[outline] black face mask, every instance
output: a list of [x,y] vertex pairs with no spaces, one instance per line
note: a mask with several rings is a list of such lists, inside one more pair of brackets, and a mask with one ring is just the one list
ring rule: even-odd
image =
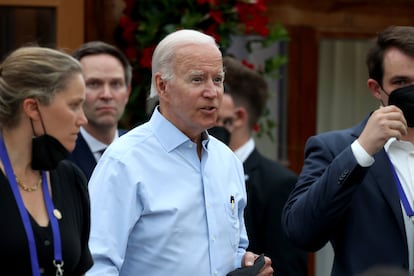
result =
[[31,165],[32,169],[37,170],[52,170],[56,168],[59,162],[67,158],[69,153],[65,147],[55,138],[47,134],[42,120],[41,118],[41,123],[44,131],[44,135],[36,136],[32,120],[31,121],[32,128],[34,136],[32,139],[32,158]]
[[208,133],[221,141],[227,145],[229,145],[230,139],[230,133],[225,127],[219,126],[215,126],[209,129],[208,128]]
[[67,158],[69,153],[63,145],[55,138],[47,134],[45,134],[40,136],[32,138],[32,158],[31,165],[32,169],[37,170],[52,170],[56,168],[59,162]]
[[406,120],[407,124],[410,128],[414,127],[414,85],[409,85],[411,86],[408,86],[396,89],[389,94],[389,99],[388,104],[390,105],[394,105],[401,109],[403,113]]

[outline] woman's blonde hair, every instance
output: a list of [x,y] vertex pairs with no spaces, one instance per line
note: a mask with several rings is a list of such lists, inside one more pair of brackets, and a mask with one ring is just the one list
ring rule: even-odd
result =
[[69,55],[60,51],[48,48],[33,46],[28,47],[22,47],[10,53],[4,60],[0,66],[0,123],[1,127],[10,127],[17,124],[21,114],[20,109],[23,101],[28,98],[34,98],[43,104],[49,104],[56,93],[65,89],[68,82],[75,74],[82,73],[81,65],[78,61]]

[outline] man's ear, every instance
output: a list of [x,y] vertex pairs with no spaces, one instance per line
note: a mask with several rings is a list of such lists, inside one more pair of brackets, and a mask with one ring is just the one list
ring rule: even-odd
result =
[[132,87],[132,85],[128,85],[127,88],[127,95],[128,95],[127,99],[128,99],[131,93]]
[[128,103],[132,88],[132,86],[130,85],[127,86],[126,96],[124,100],[124,104],[126,105]]
[[154,77],[155,85],[159,99],[164,98],[167,96],[166,90],[167,88],[167,81],[163,79],[161,73],[157,72]]
[[248,114],[245,108],[243,107],[236,107],[234,110],[235,119],[234,121],[234,125],[235,127],[239,127],[243,125],[248,124]]
[[382,90],[381,86],[376,80],[369,78],[367,82],[367,85],[372,94],[376,99],[381,100],[381,90]]
[[38,101],[33,98],[28,98],[23,101],[23,110],[24,112],[30,119],[35,120],[40,120],[39,110],[38,105]]

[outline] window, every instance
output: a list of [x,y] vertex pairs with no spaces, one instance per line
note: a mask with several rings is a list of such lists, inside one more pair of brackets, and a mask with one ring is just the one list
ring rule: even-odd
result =
[[35,43],[44,46],[62,49],[69,53],[78,47],[84,40],[84,0],[0,0],[0,53],[1,57],[16,48],[31,43]]

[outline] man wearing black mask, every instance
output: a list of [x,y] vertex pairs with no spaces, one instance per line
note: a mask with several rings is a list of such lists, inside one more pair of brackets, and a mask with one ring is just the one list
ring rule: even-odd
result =
[[[302,276],[307,275],[307,253],[293,245],[287,238],[282,229],[280,217],[285,202],[297,179],[297,175],[279,163],[262,155],[255,146],[253,135],[254,127],[265,110],[268,97],[268,87],[264,78],[256,72],[245,66],[235,58],[225,57],[223,61],[225,69],[224,92],[222,104],[219,109],[217,124],[224,134],[226,129],[229,135],[220,137],[227,137],[229,146],[243,163],[247,195],[247,205],[244,211],[245,224],[249,240],[249,248],[255,252],[262,253],[272,259],[272,265],[278,276]],[[217,126],[211,135],[217,135]],[[212,133],[211,129],[207,132]]]
[[232,97],[228,94],[224,92],[221,105],[218,114],[216,125],[208,130],[208,133],[213,136],[220,140],[227,145],[229,145],[231,137],[231,134],[234,128],[234,103]]
[[311,137],[306,143],[304,167],[284,209],[282,218],[285,230],[291,240],[303,248],[312,251],[317,251],[329,242],[333,245],[335,257],[331,276],[357,275],[375,266],[400,267],[413,273],[414,265],[414,169],[414,115],[414,27],[397,27],[388,28],[379,33],[368,53],[366,60],[369,74],[368,87],[381,106],[359,124],[349,129],[329,132]]
[[414,85],[411,85],[407,86],[395,89],[392,93],[388,94],[389,98],[388,104],[390,105],[394,105],[400,108],[403,113],[407,123],[407,126],[410,128],[414,127]]

